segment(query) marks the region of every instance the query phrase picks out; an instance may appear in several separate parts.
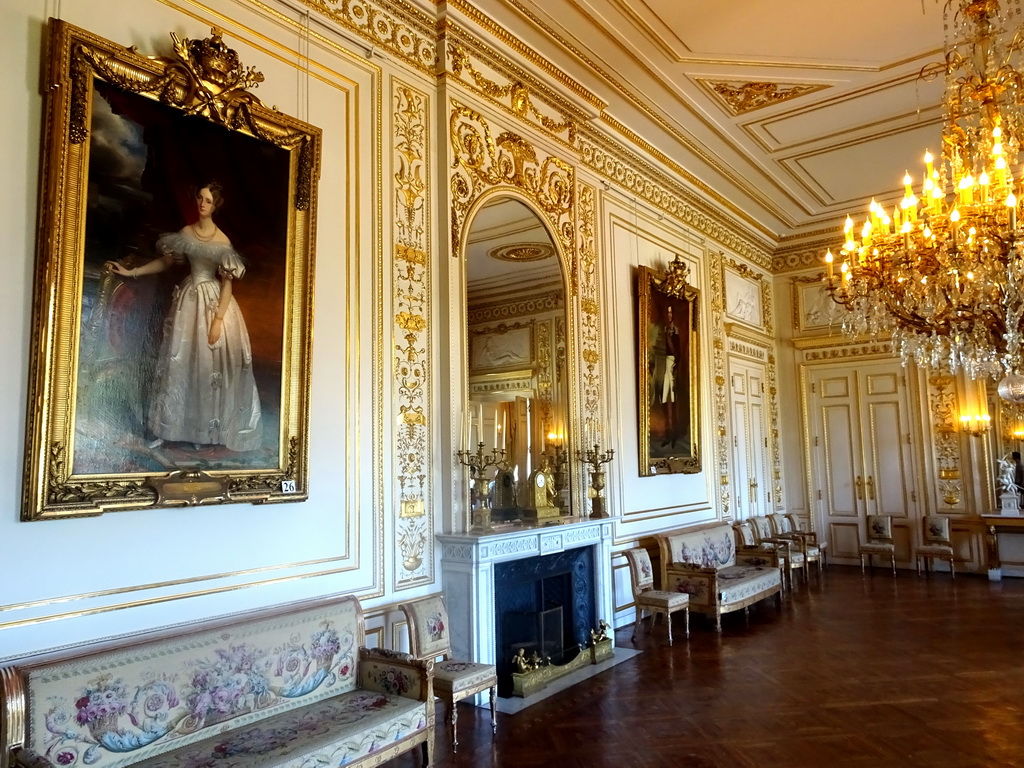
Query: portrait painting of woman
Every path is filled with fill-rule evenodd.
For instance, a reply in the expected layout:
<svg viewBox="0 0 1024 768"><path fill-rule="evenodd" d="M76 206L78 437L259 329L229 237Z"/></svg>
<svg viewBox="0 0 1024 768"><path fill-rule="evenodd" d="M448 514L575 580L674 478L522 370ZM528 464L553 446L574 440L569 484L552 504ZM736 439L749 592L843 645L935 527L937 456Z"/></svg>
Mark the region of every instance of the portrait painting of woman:
<svg viewBox="0 0 1024 768"><path fill-rule="evenodd" d="M144 265L129 269L116 262L108 262L114 273L132 278L163 272L175 262L187 260L191 272L175 289L156 366L153 390L148 416L148 428L155 438L150 447L157 447L164 441L190 442L197 451L208 445L222 445L233 451L252 451L260 446L260 402L252 367L252 351L244 318L233 295L233 282L245 274L244 262L222 230L213 222L213 214L224 202L222 186L214 180L197 187L195 194L197 220L176 232L164 234L155 245L160 256Z"/></svg>
<svg viewBox="0 0 1024 768"><path fill-rule="evenodd" d="M80 473L149 472L191 468L241 470L275 466L280 458L279 418L283 348L283 295L286 270L288 159L284 151L202 120L181 116L155 102L98 84L94 95L76 426L75 471Z"/></svg>

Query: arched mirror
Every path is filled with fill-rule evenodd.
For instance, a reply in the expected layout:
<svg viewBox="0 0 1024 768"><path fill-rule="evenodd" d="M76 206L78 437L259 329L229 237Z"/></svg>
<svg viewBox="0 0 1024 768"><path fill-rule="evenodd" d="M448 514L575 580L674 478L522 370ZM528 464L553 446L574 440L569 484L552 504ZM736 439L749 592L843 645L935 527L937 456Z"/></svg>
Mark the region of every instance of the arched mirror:
<svg viewBox="0 0 1024 768"><path fill-rule="evenodd" d="M571 514L571 494L568 461L569 388L568 384L566 288L559 255L547 227L530 207L511 196L494 197L478 209L471 222L466 239L466 281L468 321L467 405L464 418L463 443L475 457L470 463L469 503L475 528L505 522L543 523Z"/></svg>

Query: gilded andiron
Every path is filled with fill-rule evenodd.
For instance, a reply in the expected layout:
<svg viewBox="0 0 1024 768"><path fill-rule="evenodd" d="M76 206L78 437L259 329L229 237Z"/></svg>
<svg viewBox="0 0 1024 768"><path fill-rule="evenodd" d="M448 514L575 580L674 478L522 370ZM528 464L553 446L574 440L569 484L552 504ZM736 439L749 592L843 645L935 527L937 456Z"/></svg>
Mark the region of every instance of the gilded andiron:
<svg viewBox="0 0 1024 768"><path fill-rule="evenodd" d="M605 473L601 466L610 462L614 457L614 448L603 452L600 449L596 441L593 448L577 452L577 460L589 465L589 472L591 476L592 502L592 511L590 517L596 519L609 517L605 507L605 500L603 494L605 486Z"/></svg>

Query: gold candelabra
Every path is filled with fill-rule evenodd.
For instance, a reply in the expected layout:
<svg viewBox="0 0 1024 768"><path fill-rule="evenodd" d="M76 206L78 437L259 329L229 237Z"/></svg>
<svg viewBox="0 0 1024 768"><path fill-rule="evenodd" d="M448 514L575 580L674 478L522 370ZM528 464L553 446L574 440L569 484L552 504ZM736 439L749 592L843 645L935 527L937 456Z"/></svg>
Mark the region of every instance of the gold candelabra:
<svg viewBox="0 0 1024 768"><path fill-rule="evenodd" d="M588 470L591 476L592 506L591 518L605 518L609 516L605 508L603 493L605 486L605 472L601 466L610 462L614 457L614 448L603 452L600 449L596 441L592 448L577 452L577 460L589 465Z"/></svg>
<svg viewBox="0 0 1024 768"><path fill-rule="evenodd" d="M470 469L470 510L476 510L481 502L481 496L478 489L478 481L482 479L483 473L488 467L499 467L504 463L505 449L493 448L489 455L484 452L484 442L479 442L476 451L471 452L467 449L456 451L456 457L460 464Z"/></svg>

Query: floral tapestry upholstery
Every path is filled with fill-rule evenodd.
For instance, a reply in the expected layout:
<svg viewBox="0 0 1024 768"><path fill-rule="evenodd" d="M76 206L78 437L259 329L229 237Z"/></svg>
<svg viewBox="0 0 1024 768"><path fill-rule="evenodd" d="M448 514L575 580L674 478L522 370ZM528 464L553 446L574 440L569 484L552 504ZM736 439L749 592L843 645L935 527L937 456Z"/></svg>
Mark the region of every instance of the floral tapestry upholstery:
<svg viewBox="0 0 1024 768"><path fill-rule="evenodd" d="M948 546L950 543L950 523L949 518L940 516L925 516L923 520L923 541L925 545L935 545L939 544Z"/></svg>
<svg viewBox="0 0 1024 768"><path fill-rule="evenodd" d="M719 594L713 594L712 589L713 578L708 576L668 570L666 587L671 590L688 594L691 606L718 606L724 611L728 611L730 605L747 599L762 593L770 593L781 584L781 576L778 568L771 566L737 565L719 569L714 577L717 581Z"/></svg>
<svg viewBox="0 0 1024 768"><path fill-rule="evenodd" d="M477 690L483 687L489 687L495 679L495 666L470 662L446 660L435 664L433 684L435 693L443 693L456 694L468 690Z"/></svg>
<svg viewBox="0 0 1024 768"><path fill-rule="evenodd" d="M410 641L413 655L421 659L430 659L450 653L450 641L448 625L448 617L443 600L439 595L429 598L415 601L405 604L411 613L410 622Z"/></svg>
<svg viewBox="0 0 1024 768"><path fill-rule="evenodd" d="M672 563L689 563L711 568L720 568L733 565L735 561L735 542L731 528L727 524L686 534L677 534L669 537Z"/></svg>
<svg viewBox="0 0 1024 768"><path fill-rule="evenodd" d="M258 768L263 765L278 768L309 768L313 766L340 766L380 750L427 727L423 702L374 692L357 690L302 709L283 713L252 726L207 738L197 743L139 763L137 768Z"/></svg>
<svg viewBox="0 0 1024 768"><path fill-rule="evenodd" d="M378 649L370 650L364 649L359 660L359 687L366 690L423 700L425 693L422 689L426 686L421 678L408 672L401 667L388 663L386 657L382 660L374 659L375 654L379 653ZM402 654L393 654L400 657L408 655Z"/></svg>
<svg viewBox="0 0 1024 768"><path fill-rule="evenodd" d="M652 588L654 583L653 568L649 553L643 548L633 548L623 553L626 558L630 568L634 596Z"/></svg>
<svg viewBox="0 0 1024 768"><path fill-rule="evenodd" d="M345 598L326 605L161 640L147 641L112 652L39 666L28 672L28 747L57 765L107 768L128 765L209 737L214 726L219 733L351 691L356 687L356 649L363 643L361 610L355 598Z"/></svg>

